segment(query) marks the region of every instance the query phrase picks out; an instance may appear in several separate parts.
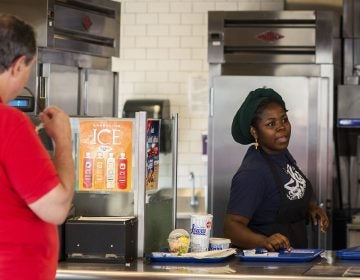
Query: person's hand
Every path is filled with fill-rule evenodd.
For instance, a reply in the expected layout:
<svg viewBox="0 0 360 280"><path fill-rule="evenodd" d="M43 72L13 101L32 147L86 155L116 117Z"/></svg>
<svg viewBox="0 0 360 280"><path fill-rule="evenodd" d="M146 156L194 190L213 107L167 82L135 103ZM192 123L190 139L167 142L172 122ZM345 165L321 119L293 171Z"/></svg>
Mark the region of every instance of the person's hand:
<svg viewBox="0 0 360 280"><path fill-rule="evenodd" d="M279 233L276 233L270 236L265 239L265 246L264 246L268 251L272 251L270 252L281 250L279 249L291 250L291 248L290 243L287 237Z"/></svg>
<svg viewBox="0 0 360 280"><path fill-rule="evenodd" d="M314 204L311 204L309 207L309 213L313 223L316 226L318 223L319 220L320 227L320 231L324 233L326 232L329 225L329 220L325 210Z"/></svg>
<svg viewBox="0 0 360 280"><path fill-rule="evenodd" d="M67 114L59 108L55 106L48 106L44 111L40 113L40 119L43 124L45 130L48 135L54 140L55 144L71 144L71 128L69 118Z"/></svg>

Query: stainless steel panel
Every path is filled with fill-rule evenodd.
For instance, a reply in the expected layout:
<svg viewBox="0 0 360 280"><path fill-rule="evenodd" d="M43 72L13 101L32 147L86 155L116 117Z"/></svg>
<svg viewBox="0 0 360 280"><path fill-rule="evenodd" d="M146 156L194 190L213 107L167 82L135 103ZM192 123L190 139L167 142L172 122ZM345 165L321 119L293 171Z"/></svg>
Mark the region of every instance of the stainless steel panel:
<svg viewBox="0 0 360 280"><path fill-rule="evenodd" d="M171 180L173 191L173 200L174 202L172 216L172 225L174 230L176 227L177 205L177 195L178 183L177 179L178 175L178 126L178 114L174 113L171 120L172 122L172 138L171 136L172 142L172 176Z"/></svg>
<svg viewBox="0 0 360 280"><path fill-rule="evenodd" d="M134 192L109 193L105 193L79 192L75 192L73 202L75 206L75 216L82 216L95 217L99 216L101 217L112 216L116 217L119 216L130 216L134 215L134 210L133 206L134 202Z"/></svg>
<svg viewBox="0 0 360 280"><path fill-rule="evenodd" d="M93 5L89 3L85 4L80 4L81 2L60 1L55 3L54 8L54 36L53 47L59 49L70 51L74 51L105 56L118 56L119 52L119 31L120 21L119 17L120 7L120 3L116 6L114 1L113 7L109 8Z"/></svg>
<svg viewBox="0 0 360 280"><path fill-rule="evenodd" d="M250 49L245 52L239 53L228 53L224 55L224 62L227 62L228 64L239 63L245 64L248 63L261 63L265 64L272 63L284 63L282 64L289 63L297 64L312 63L316 63L315 51L310 49L308 53L304 52L295 54L290 52L294 51L292 50L290 51L286 49L284 54L281 50L273 51L256 51L255 49L251 50Z"/></svg>
<svg viewBox="0 0 360 280"><path fill-rule="evenodd" d="M229 63L225 64L219 65L221 75L238 75L253 76L257 75L262 76L315 76L321 76L321 65L312 64L274 64L268 63L260 64L262 63L237 64Z"/></svg>
<svg viewBox="0 0 360 280"><path fill-rule="evenodd" d="M354 63L355 52L354 47L354 40L352 39L344 39L343 43L344 47L344 51L343 55L344 61L343 72L343 76L344 84L359 84L358 78L354 77L356 76L356 71Z"/></svg>
<svg viewBox="0 0 360 280"><path fill-rule="evenodd" d="M90 116L117 116L117 106L118 78L117 73L112 72L112 63L111 56L118 56L119 52L120 22L120 2L105 0L36 0L32 1L20 0L6 0L0 2L0 12L5 13L11 13L22 18L32 25L36 31L38 47L36 65L33 70L26 86L33 94L36 100L34 114L38 114L46 105L58 105L71 115L81 114L80 109L85 108ZM84 93L84 78L77 73L84 71L79 69L90 69L86 85L88 101L85 106L82 98Z"/></svg>
<svg viewBox="0 0 360 280"><path fill-rule="evenodd" d="M49 63L63 65L72 66L82 68L87 68L103 70L111 71L112 67L112 62L111 58L95 56L80 53L60 51L58 50L46 48L38 48L38 63Z"/></svg>
<svg viewBox="0 0 360 280"><path fill-rule="evenodd" d="M248 147L236 143L231 136L231 124L233 116L248 93L255 88L265 86L273 88L283 96L289 110L288 114L292 125L292 135L289 148L300 167L309 178L313 185L319 202L325 201L328 194L332 191L329 177L332 173L328 164L332 159L329 151L332 147L330 138L332 129L329 120L323 120L329 117L329 113L332 109L327 107L331 103L329 100L332 93L320 77L304 77L236 76L221 76L212 78L211 85L213 92L213 103L209 106L214 109L209 121L209 192L209 203L211 211L214 216L214 236L223 236L223 220L229 195L231 180L239 166ZM327 90L325 95L318 92L320 87L325 87ZM324 243L319 246L324 247Z"/></svg>
<svg viewBox="0 0 360 280"><path fill-rule="evenodd" d="M340 35L340 15L329 11L316 11L316 63L320 64L328 63L341 64L341 55L340 51L341 46Z"/></svg>
<svg viewBox="0 0 360 280"><path fill-rule="evenodd" d="M241 21L252 22L257 22L255 21L262 22L269 21L274 22L278 21L279 25L282 22L287 22L291 21L295 26L297 22L302 22L307 21L307 22L315 20L315 15L314 11L308 11L302 10L304 11L223 11L225 12L219 11L209 11L209 17L221 16L225 19L230 23Z"/></svg>
<svg viewBox="0 0 360 280"><path fill-rule="evenodd" d="M147 121L146 116L146 112L136 112L136 121L135 126L136 132L136 136L133 138L137 140L135 148L135 156L134 160L137 164L137 168L133 175L134 182L134 186L133 190L135 199L134 200L134 214L138 219L138 248L137 257L144 257L145 241L145 197L146 191L145 187L146 169L146 161L145 163L146 155L146 127Z"/></svg>
<svg viewBox="0 0 360 280"><path fill-rule="evenodd" d="M338 88L338 100L337 104L338 108L337 110L338 115L338 119L360 119L360 86L356 85L340 85Z"/></svg>
<svg viewBox="0 0 360 280"><path fill-rule="evenodd" d="M242 50L248 47L253 48L262 48L267 47L275 50L278 49L289 48L289 52L293 47L295 51L301 51L301 49L308 47L312 50L310 47L315 48L315 29L313 28L299 26L295 28L287 27L275 27L270 24L261 27L253 26L248 26L235 28L231 27L224 29L224 43L227 48L236 47L240 46ZM269 40L263 40L259 38L262 34L266 35L267 32L272 32L277 34L282 37L277 40L267 41Z"/></svg>
<svg viewBox="0 0 360 280"><path fill-rule="evenodd" d="M359 38L360 36L360 23L358 19L360 12L360 2L357 0L343 0L343 37L346 38Z"/></svg>
<svg viewBox="0 0 360 280"><path fill-rule="evenodd" d="M296 280L300 279L307 280L349 280L358 279L360 274L358 263L356 260L349 260L345 261L337 258L334 251L326 251L320 255L322 256L310 262L295 263L281 262L244 262L235 257L218 263L192 263L186 264L149 262L141 259L135 261L128 265L120 265L95 263L81 263L59 262L56 279L87 279L91 280L116 279L168 279L175 280L179 279L186 280L215 279L219 280L240 279L247 279L258 280L262 279L273 280Z"/></svg>
<svg viewBox="0 0 360 280"><path fill-rule="evenodd" d="M114 109L113 104L115 96L118 92L114 92L114 76L112 72L97 70L93 70L89 69L85 71L85 75L84 86L83 91L84 115L89 116L100 116L109 117L114 115Z"/></svg>
<svg viewBox="0 0 360 280"><path fill-rule="evenodd" d="M48 64L42 64L42 73L41 77L45 79L46 96L45 97L45 106L54 105L58 106L63 110L70 115L74 116L78 115L78 102L79 104L78 89L79 74L77 68L62 65ZM42 99L42 96L39 94L38 100Z"/></svg>
<svg viewBox="0 0 360 280"><path fill-rule="evenodd" d="M36 32L36 38L38 46L44 47L48 46L48 35L52 32L53 28L52 26L48 26L48 9L53 9L53 4L54 0L34 0L30 1L22 0L2 0L0 3L0 11L3 13L9 13L20 17L33 26Z"/></svg>
<svg viewBox="0 0 360 280"><path fill-rule="evenodd" d="M25 20L34 27L37 35L37 43L39 47L54 48L70 51L79 52L85 52L89 54L109 57L119 55L120 23L120 2L105 0L93 0L89 1L75 0L35 0L31 1L21 0L6 0L0 2L0 11L3 13L10 13L20 17Z"/></svg>
<svg viewBox="0 0 360 280"><path fill-rule="evenodd" d="M273 11L233 12L220 12L209 12L208 21L208 28L209 32L208 41L208 61L211 63L233 63L235 62L246 63L250 61L261 62L263 58L267 62L300 63L340 63L340 56L337 55L340 48L340 40L334 40L340 37L340 31L339 27L340 19L336 13L327 11L285 11L277 12Z"/></svg>
<svg viewBox="0 0 360 280"><path fill-rule="evenodd" d="M38 101L36 113L38 113L47 105L56 105L62 108L71 115L106 116L117 116L118 97L117 95L118 83L118 78L117 73L111 71L111 58L90 56L85 54L81 54L68 52L62 52L54 50L39 48L38 61L39 70L38 89L35 95ZM29 85L33 82L30 78Z"/></svg>
<svg viewBox="0 0 360 280"><path fill-rule="evenodd" d="M66 32L67 30L71 30L74 36L81 36L82 32L84 37L87 36L95 38L95 36L101 37L105 39L113 39L117 37L118 27L119 22L116 21L117 12L115 4L111 9L106 9L103 6L99 7L94 6L93 10L90 5L84 6L63 6L61 2L55 2L54 11L54 19L55 35L62 32ZM88 22L84 22L86 18ZM110 3L116 3L111 1ZM106 42L101 42L105 44Z"/></svg>

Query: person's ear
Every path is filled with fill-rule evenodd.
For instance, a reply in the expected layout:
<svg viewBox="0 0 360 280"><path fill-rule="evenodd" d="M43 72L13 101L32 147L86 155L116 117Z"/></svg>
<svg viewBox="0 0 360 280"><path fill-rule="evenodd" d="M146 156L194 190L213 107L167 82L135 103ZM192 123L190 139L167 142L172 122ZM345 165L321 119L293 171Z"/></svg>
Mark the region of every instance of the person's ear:
<svg viewBox="0 0 360 280"><path fill-rule="evenodd" d="M257 139L258 138L256 130L252 125L250 128L250 131L251 135L255 138L253 139Z"/></svg>
<svg viewBox="0 0 360 280"><path fill-rule="evenodd" d="M20 75L21 75L24 69L25 69L26 63L26 58L23 54L22 56L18 57L12 64L10 68L10 72L12 77L16 78Z"/></svg>

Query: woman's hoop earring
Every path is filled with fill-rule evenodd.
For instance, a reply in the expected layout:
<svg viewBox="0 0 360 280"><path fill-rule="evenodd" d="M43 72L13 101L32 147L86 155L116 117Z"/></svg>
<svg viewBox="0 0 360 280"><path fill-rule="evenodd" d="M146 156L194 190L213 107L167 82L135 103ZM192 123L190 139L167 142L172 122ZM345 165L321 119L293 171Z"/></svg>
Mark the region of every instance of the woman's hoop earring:
<svg viewBox="0 0 360 280"><path fill-rule="evenodd" d="M255 138L255 149L257 150L259 146L258 140L259 139Z"/></svg>

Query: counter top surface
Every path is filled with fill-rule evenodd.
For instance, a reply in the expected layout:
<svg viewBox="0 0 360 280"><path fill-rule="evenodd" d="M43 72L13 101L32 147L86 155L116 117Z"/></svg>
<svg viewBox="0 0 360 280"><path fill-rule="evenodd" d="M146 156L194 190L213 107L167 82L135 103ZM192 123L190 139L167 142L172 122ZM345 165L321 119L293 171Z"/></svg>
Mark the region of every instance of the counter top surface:
<svg viewBox="0 0 360 280"><path fill-rule="evenodd" d="M56 279L163 279L310 279L345 279L354 279L354 277L360 277L360 261L339 260L332 251L325 251L318 257L310 262L291 263L283 262L245 262L234 256L228 258L224 261L217 263L174 263L156 262L150 263L145 259L139 259L129 264L89 263L82 263L60 262L58 268Z"/></svg>

